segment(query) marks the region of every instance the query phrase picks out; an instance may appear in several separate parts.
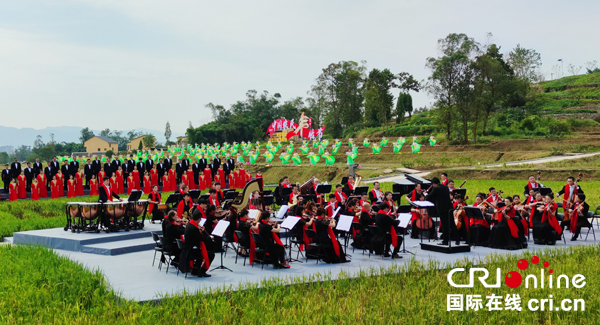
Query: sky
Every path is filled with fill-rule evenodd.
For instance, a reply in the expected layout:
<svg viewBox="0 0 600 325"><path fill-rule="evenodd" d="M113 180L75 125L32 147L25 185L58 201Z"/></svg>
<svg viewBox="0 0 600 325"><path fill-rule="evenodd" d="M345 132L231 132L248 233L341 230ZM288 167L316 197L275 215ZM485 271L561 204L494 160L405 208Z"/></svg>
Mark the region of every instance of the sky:
<svg viewBox="0 0 600 325"><path fill-rule="evenodd" d="M426 57L438 56L437 40L451 33L464 33L485 44L487 32L493 34L492 41L501 46L501 52L507 53L518 44L541 52L546 79L550 79L553 66L563 59L565 76L568 64L583 66L587 61L600 60L600 25L597 20L600 1L378 1L331 0L325 1L213 1L41 0L0 1L0 125L18 127L79 126L94 129L121 129L144 128L163 130L168 119L174 132L183 132L190 123L195 126L209 122L213 116L205 106L210 102L228 107L245 96L250 89L280 93L284 100L305 96L319 74L328 64L345 60L367 61L367 68L388 68L395 73L407 71L420 80L426 80L431 72L425 67ZM412 95L415 107L430 106L433 99L424 92Z"/></svg>

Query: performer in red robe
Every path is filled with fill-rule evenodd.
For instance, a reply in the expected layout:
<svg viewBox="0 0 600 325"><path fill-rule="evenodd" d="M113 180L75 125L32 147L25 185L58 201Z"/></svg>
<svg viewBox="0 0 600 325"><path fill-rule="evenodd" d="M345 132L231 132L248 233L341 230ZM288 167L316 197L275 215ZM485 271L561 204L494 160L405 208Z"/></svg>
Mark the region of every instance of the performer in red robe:
<svg viewBox="0 0 600 325"><path fill-rule="evenodd" d="M42 171L37 177L39 190L40 194L39 196L42 198L46 198L48 197L47 186L47 180L46 176Z"/></svg>
<svg viewBox="0 0 600 325"><path fill-rule="evenodd" d="M259 171L258 170L255 177L258 178L262 178L263 177L261 172Z"/></svg>
<svg viewBox="0 0 600 325"><path fill-rule="evenodd" d="M96 175L92 175L92 179L90 179L90 185L89 183L90 189L90 196L92 196L99 195L98 191L98 187L97 180L95 176Z"/></svg>
<svg viewBox="0 0 600 325"><path fill-rule="evenodd" d="M26 176L24 175L24 171L22 171L20 175L19 175L17 179L18 183L18 197L19 199L23 199L27 198L26 188L27 182Z"/></svg>
<svg viewBox="0 0 600 325"><path fill-rule="evenodd" d="M205 188L210 188L212 180L212 176L211 169L207 167L204 170L204 176L205 184Z"/></svg>
<svg viewBox="0 0 600 325"><path fill-rule="evenodd" d="M226 181L225 175L223 167L223 165L222 164L218 170L219 180L220 183L224 184Z"/></svg>
<svg viewBox="0 0 600 325"><path fill-rule="evenodd" d="M128 188L127 192L128 196L135 189L135 183L133 175L129 175L127 179Z"/></svg>
<svg viewBox="0 0 600 325"><path fill-rule="evenodd" d="M158 172L156 166L155 166L151 169L150 173L151 183L150 189L151 188L154 186L158 186L159 181ZM150 193L151 192L147 192L143 191L146 193Z"/></svg>
<svg viewBox="0 0 600 325"><path fill-rule="evenodd" d="M18 186L15 180L13 179L12 179L10 184L9 185L9 201L16 201L18 198Z"/></svg>
<svg viewBox="0 0 600 325"><path fill-rule="evenodd" d="M76 188L75 190L76 185L75 180L74 181L72 174L67 182L67 196L68 198L72 198L76 196Z"/></svg>
<svg viewBox="0 0 600 325"><path fill-rule="evenodd" d="M151 190L152 186L151 185L152 181L150 176L149 176L147 172L146 172L144 177L143 188L143 193L149 193L153 190Z"/></svg>
<svg viewBox="0 0 600 325"><path fill-rule="evenodd" d="M124 186L124 177L122 168L119 165L117 172L116 171L117 178L117 182L118 188L117 190L118 194L123 194L125 193Z"/></svg>
<svg viewBox="0 0 600 325"><path fill-rule="evenodd" d="M187 176L187 180L188 182L187 184L190 188L190 190L196 190L197 188L194 178L193 170L192 170L190 166L186 172L185 176Z"/></svg>
<svg viewBox="0 0 600 325"><path fill-rule="evenodd" d="M138 169L137 171L137 166L134 166L134 170L132 173L132 178L133 182L130 184L134 184L133 188L137 190L141 190L140 181L140 175ZM129 193L130 193L129 189L128 192Z"/></svg>
<svg viewBox="0 0 600 325"><path fill-rule="evenodd" d="M162 188L162 192L167 192L171 191L171 187L170 186L168 174L164 174L162 180L163 184Z"/></svg>
<svg viewBox="0 0 600 325"><path fill-rule="evenodd" d="M60 189L60 185L58 184L62 184L58 181L58 178L56 177L58 174L54 176L52 181L51 182L51 199L56 199L60 197L59 193Z"/></svg>
<svg viewBox="0 0 600 325"><path fill-rule="evenodd" d="M106 176L107 178L106 172L104 172L104 168L101 168L100 172L98 172L98 176L97 179L101 182L99 183L103 184L103 181Z"/></svg>
<svg viewBox="0 0 600 325"><path fill-rule="evenodd" d="M200 174L199 177L199 190L203 191L204 190L206 189L206 184L204 175Z"/></svg>
<svg viewBox="0 0 600 325"><path fill-rule="evenodd" d="M75 174L76 190L76 196L82 196L84 195L83 184L83 173L80 171Z"/></svg>
<svg viewBox="0 0 600 325"><path fill-rule="evenodd" d="M58 193L59 197L61 197L65 196L64 180L65 176L60 170L59 170L57 174L56 175L58 186Z"/></svg>
<svg viewBox="0 0 600 325"><path fill-rule="evenodd" d="M175 191L177 187L176 177L176 173L173 167L170 167L172 168L168 171L169 177L169 183L170 187L169 191Z"/></svg>
<svg viewBox="0 0 600 325"><path fill-rule="evenodd" d="M236 189L236 185L234 175L234 173L230 173L228 176L229 187L227 188L232 189Z"/></svg>

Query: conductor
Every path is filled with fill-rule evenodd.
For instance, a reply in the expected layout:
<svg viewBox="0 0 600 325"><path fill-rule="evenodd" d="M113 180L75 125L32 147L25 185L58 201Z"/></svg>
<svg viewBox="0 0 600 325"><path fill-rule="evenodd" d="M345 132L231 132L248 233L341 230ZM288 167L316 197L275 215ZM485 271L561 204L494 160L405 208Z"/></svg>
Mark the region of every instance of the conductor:
<svg viewBox="0 0 600 325"><path fill-rule="evenodd" d="M443 230L442 241L439 245L447 245L451 237L451 234L456 234L457 230L456 226L449 212L453 207L452 203L450 199L449 190L447 186L440 184L440 180L436 178L431 179L432 188L425 198L425 200L429 201L435 204L439 217L440 215L441 226ZM460 240L457 240L456 244L460 245Z"/></svg>

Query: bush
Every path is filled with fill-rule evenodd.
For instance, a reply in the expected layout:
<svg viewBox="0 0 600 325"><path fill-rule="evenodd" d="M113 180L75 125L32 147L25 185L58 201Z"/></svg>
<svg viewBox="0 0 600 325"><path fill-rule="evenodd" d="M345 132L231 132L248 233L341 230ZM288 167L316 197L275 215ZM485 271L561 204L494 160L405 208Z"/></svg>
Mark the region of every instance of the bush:
<svg viewBox="0 0 600 325"><path fill-rule="evenodd" d="M567 121L554 119L554 121L548 125L548 138L561 138L567 135L571 132L569 123Z"/></svg>
<svg viewBox="0 0 600 325"><path fill-rule="evenodd" d="M106 156L109 158L113 158L112 157L114 154L115 153L111 150L109 150L106 152Z"/></svg>
<svg viewBox="0 0 600 325"><path fill-rule="evenodd" d="M598 123L596 121L589 119L579 119L571 118L566 121L569 125L571 130L588 127L594 126Z"/></svg>

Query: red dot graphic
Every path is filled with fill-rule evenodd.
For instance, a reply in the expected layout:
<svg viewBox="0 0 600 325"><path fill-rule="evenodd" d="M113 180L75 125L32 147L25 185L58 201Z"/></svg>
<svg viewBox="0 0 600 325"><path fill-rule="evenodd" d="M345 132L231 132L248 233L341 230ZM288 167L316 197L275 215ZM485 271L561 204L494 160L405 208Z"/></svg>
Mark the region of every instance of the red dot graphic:
<svg viewBox="0 0 600 325"><path fill-rule="evenodd" d="M511 288L516 288L520 286L522 282L522 279L521 274L515 271L510 271L512 272L507 273L505 277L505 283Z"/></svg>
<svg viewBox="0 0 600 325"><path fill-rule="evenodd" d="M529 264L527 260L525 259L520 259L518 262L518 268L521 270L525 270L527 269L529 265L527 264Z"/></svg>
<svg viewBox="0 0 600 325"><path fill-rule="evenodd" d="M549 266L549 262L545 261L547 262L544 262L543 266L544 264L544 267L548 267Z"/></svg>
<svg viewBox="0 0 600 325"><path fill-rule="evenodd" d="M552 268L551 270L550 268L549 273L552 274L553 272Z"/></svg>
<svg viewBox="0 0 600 325"><path fill-rule="evenodd" d="M534 264L538 264L539 262L539 257L537 256L533 256L531 260L532 263Z"/></svg>

